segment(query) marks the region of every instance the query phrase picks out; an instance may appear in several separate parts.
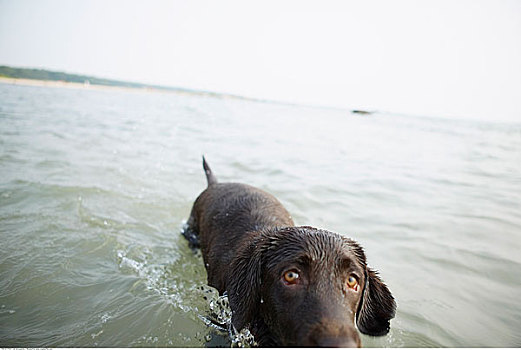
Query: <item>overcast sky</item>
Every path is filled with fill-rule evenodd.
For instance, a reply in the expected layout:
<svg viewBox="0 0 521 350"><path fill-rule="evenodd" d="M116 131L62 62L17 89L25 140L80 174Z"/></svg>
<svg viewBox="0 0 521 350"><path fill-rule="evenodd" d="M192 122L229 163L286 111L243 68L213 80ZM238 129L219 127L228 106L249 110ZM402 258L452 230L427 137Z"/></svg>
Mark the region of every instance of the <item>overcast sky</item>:
<svg viewBox="0 0 521 350"><path fill-rule="evenodd" d="M458 118L521 121L521 0L420 1L327 1L240 1L188 0L184 1L0 0L0 64L25 67L35 67L132 81L206 90L301 103L388 111Z"/></svg>

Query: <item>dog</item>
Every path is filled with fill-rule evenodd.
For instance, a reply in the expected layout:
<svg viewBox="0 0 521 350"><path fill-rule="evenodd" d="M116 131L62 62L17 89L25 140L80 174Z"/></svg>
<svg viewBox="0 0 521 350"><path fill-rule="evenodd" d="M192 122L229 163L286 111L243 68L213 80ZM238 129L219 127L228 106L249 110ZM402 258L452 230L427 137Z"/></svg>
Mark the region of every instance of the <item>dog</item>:
<svg viewBox="0 0 521 350"><path fill-rule="evenodd" d="M367 266L364 250L357 242L336 233L307 226L296 227L289 213L274 196L262 190L246 184L218 182L203 155L203 166L207 180L207 188L198 196L193 205L184 234L193 248L200 248L208 275L208 284L218 290L219 294L227 293L232 313L232 324L238 330L248 327L260 347L304 346L319 347L361 347L360 337L355 327L362 333L374 336L386 335L390 328L390 321L395 315L396 303L391 293L375 271Z"/></svg>

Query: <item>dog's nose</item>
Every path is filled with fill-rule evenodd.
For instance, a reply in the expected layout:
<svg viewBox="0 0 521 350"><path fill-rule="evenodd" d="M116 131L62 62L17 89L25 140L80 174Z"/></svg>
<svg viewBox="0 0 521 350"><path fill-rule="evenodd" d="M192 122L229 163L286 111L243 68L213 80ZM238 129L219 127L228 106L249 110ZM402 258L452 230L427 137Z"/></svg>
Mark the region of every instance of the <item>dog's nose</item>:
<svg viewBox="0 0 521 350"><path fill-rule="evenodd" d="M310 346L321 347L361 347L361 341L359 335L354 326L349 325L349 320L332 319L328 318L327 319L323 319L307 332L307 342Z"/></svg>
<svg viewBox="0 0 521 350"><path fill-rule="evenodd" d="M355 339L351 338L334 338L328 337L330 338L322 338L317 340L316 342L318 347L340 348L354 348L361 347L361 345Z"/></svg>

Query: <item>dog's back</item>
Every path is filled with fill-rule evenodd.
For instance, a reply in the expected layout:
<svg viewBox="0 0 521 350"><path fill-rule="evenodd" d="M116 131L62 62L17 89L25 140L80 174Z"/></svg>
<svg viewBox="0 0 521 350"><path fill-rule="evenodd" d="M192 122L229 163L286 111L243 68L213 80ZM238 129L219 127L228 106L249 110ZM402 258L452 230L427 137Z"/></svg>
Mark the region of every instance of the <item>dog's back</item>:
<svg viewBox="0 0 521 350"><path fill-rule="evenodd" d="M197 238L208 273L208 284L216 288L221 294L226 290L225 277L231 262L234 257L236 245L244 235L264 228L294 226L291 216L278 200L270 194L252 186L236 183L219 183L203 157L203 165L209 186L199 195L194 204L188 222L188 230Z"/></svg>

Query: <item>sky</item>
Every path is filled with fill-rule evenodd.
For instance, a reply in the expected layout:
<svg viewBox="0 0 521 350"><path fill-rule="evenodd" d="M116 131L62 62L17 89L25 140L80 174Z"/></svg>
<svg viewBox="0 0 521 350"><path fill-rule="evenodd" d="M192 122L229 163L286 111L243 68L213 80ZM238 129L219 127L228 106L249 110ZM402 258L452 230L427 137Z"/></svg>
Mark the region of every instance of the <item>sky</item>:
<svg viewBox="0 0 521 350"><path fill-rule="evenodd" d="M300 1L188 0L183 1L135 0L0 0L0 65L48 69L115 79L218 92L311 105L386 111L419 115L521 122L521 0L438 0L434 1L378 0Z"/></svg>

